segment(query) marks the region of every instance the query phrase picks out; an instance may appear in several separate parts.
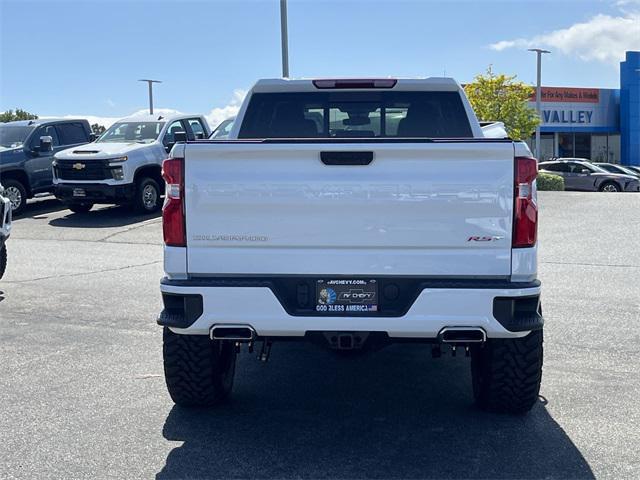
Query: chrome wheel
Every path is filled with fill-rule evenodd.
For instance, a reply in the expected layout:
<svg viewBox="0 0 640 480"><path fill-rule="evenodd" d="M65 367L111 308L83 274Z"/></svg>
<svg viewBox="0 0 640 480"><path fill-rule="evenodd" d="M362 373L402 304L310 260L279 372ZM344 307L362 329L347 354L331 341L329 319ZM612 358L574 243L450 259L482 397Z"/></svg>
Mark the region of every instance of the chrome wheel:
<svg viewBox="0 0 640 480"><path fill-rule="evenodd" d="M614 184L606 184L602 189L603 192L619 192L619 191L618 187Z"/></svg>
<svg viewBox="0 0 640 480"><path fill-rule="evenodd" d="M16 187L10 186L5 188L4 193L5 198L9 199L11 206L12 210L16 210L22 205L23 199L21 191Z"/></svg>
<svg viewBox="0 0 640 480"><path fill-rule="evenodd" d="M152 210L156 207L158 199L158 193L156 188L153 185L149 184L145 185L142 191L142 199L144 207L148 210Z"/></svg>

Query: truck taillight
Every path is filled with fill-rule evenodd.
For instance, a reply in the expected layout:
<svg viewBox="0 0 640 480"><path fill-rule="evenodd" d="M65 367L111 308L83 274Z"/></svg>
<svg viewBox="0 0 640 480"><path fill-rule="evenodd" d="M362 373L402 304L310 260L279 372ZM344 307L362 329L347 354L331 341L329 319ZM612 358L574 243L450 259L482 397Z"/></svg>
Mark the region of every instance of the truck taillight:
<svg viewBox="0 0 640 480"><path fill-rule="evenodd" d="M173 246L182 247L186 246L186 240L184 208L184 160L181 158L170 158L163 161L162 168L162 175L166 183L166 187L165 200L162 211L164 243L168 246Z"/></svg>
<svg viewBox="0 0 640 480"><path fill-rule="evenodd" d="M515 157L515 164L514 216L513 236L512 245L515 248L522 248L531 247L535 245L537 237L537 225L538 211L535 187L535 183L537 175L537 159L529 157Z"/></svg>

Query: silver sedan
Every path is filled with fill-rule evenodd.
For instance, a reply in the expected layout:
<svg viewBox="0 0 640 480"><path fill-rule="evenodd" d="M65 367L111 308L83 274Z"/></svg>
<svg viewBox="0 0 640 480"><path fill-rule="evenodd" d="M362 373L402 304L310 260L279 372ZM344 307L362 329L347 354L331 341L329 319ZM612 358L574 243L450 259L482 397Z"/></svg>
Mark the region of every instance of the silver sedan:
<svg viewBox="0 0 640 480"><path fill-rule="evenodd" d="M636 171L631 168L624 166L610 163L598 162L594 162L593 164L611 173L616 173L620 174L629 175L640 179L640 171Z"/></svg>
<svg viewBox="0 0 640 480"><path fill-rule="evenodd" d="M539 170L562 176L565 183L565 190L590 191L613 192L640 192L640 180L634 176L630 175L611 173L585 160L571 159L559 159L551 161L539 163Z"/></svg>

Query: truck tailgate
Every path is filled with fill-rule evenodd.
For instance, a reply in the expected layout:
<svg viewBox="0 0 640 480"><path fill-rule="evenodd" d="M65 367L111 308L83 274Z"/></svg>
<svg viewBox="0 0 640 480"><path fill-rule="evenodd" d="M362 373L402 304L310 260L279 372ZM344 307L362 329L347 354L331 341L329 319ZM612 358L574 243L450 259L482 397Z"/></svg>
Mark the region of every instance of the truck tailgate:
<svg viewBox="0 0 640 480"><path fill-rule="evenodd" d="M457 277L464 276L501 277L510 275L514 172L514 148L512 142L471 140L403 143L365 142L342 143L326 142L228 142L190 143L185 146L185 197L188 273L193 275L256 274L409 275ZM320 152L348 152L373 152L373 160L368 165L328 165L322 162Z"/></svg>

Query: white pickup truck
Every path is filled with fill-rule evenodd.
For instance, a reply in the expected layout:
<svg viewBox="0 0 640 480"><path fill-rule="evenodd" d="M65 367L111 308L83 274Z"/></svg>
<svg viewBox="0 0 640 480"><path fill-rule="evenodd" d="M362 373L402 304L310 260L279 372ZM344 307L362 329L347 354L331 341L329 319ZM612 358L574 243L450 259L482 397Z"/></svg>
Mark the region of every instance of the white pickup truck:
<svg viewBox="0 0 640 480"><path fill-rule="evenodd" d="M162 204L161 195L164 189L160 165L178 139L190 139L207 138L211 132L204 116L178 114L169 116L161 115L146 115L124 118L115 123L100 136L95 142L64 150L54 155L53 166L55 194L72 212L81 213L89 211L95 204L130 204L140 213L150 213L158 210Z"/></svg>
<svg viewBox="0 0 640 480"><path fill-rule="evenodd" d="M427 344L435 357L450 349L470 355L474 397L482 409L523 414L537 402L542 368L542 319L537 264L536 161L524 143L485 135L460 86L450 78L429 78L412 80L379 79L355 80L260 80L247 95L227 140L178 143L162 166L167 188L163 214L165 276L160 283L164 306L157 322L164 327L164 368L169 393L176 403L187 406L213 405L227 399L232 388L236 356L243 344L260 349L259 358L266 360L273 342L298 339L319 342L336 351L373 350L391 343L416 342Z"/></svg>

